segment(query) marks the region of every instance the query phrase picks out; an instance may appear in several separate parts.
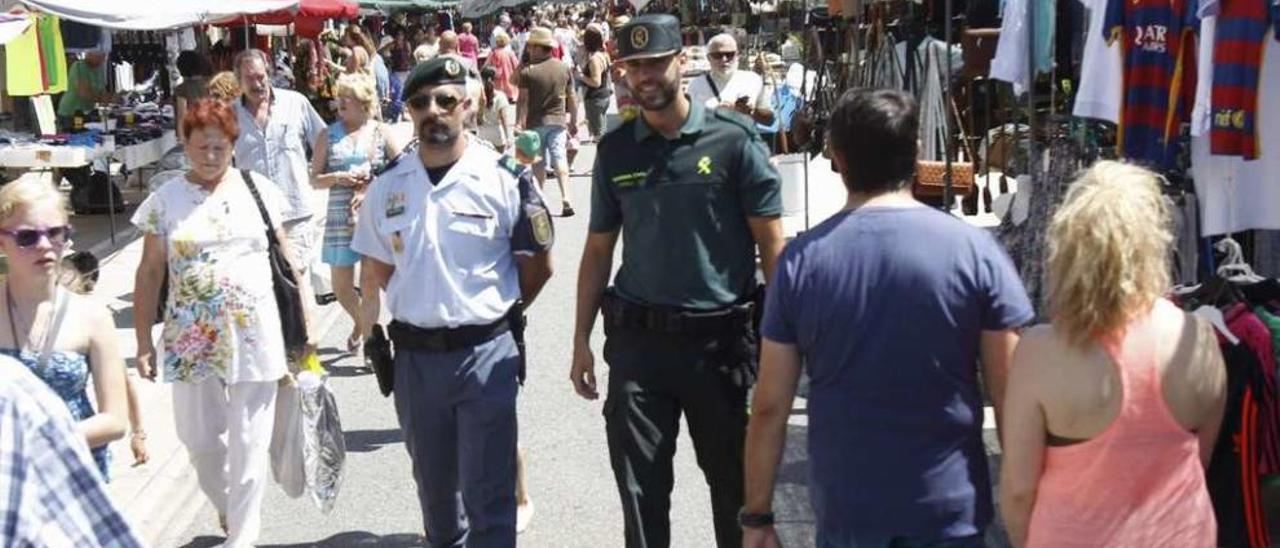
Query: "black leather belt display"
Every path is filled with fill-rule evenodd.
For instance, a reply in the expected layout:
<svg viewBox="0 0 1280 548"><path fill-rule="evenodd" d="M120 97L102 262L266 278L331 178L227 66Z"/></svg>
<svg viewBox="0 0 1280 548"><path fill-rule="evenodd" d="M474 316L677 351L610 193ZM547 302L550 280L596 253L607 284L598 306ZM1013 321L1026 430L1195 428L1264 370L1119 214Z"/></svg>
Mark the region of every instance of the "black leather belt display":
<svg viewBox="0 0 1280 548"><path fill-rule="evenodd" d="M510 330L509 320L505 317L489 324L460 326L456 328L422 328L395 320L388 325L388 333L397 351L411 351L445 353L466 349L482 344Z"/></svg>

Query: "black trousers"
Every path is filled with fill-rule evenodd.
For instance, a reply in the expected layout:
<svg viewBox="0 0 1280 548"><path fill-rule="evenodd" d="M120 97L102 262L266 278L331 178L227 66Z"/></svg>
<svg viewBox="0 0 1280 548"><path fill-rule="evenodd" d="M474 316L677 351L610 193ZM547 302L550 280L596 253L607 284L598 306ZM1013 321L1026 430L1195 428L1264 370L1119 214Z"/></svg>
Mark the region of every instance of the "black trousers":
<svg viewBox="0 0 1280 548"><path fill-rule="evenodd" d="M673 485L672 459L675 452L681 412L685 414L699 465L710 488L716 541L719 548L740 547L743 539L736 516L744 501L743 471L747 391L753 376L744 373L755 364L757 349L754 333L745 324L741 330L717 335L695 335L651 332L635 329L607 328L604 357L610 367L608 392L604 410L611 463L623 504L626 547L631 548L664 548L670 545L670 495Z"/></svg>

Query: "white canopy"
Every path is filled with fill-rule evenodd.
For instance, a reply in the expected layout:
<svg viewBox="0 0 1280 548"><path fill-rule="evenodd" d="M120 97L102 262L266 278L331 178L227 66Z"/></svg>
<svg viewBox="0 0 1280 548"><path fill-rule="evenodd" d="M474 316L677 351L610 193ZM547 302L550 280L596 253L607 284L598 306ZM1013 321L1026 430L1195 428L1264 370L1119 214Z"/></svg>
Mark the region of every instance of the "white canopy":
<svg viewBox="0 0 1280 548"><path fill-rule="evenodd" d="M218 22L244 15L251 15L286 10L296 10L300 0L64 0L20 0L28 6L70 20L101 27L126 30L159 30L183 27L197 24Z"/></svg>

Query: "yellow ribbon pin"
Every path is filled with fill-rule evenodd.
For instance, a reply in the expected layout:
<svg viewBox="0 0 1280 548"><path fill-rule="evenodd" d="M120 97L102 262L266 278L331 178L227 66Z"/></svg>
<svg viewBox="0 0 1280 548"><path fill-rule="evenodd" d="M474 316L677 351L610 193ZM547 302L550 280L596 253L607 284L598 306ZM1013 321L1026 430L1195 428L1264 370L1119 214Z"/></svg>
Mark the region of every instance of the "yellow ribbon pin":
<svg viewBox="0 0 1280 548"><path fill-rule="evenodd" d="M700 174L707 175L711 174L711 159L707 156L703 156L698 162L697 169Z"/></svg>

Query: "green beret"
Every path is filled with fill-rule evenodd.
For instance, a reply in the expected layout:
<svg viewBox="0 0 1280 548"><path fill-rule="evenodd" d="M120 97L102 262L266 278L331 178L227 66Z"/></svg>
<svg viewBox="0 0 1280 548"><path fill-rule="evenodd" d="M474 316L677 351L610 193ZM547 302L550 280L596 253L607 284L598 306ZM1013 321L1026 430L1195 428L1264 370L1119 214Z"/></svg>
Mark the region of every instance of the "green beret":
<svg viewBox="0 0 1280 548"><path fill-rule="evenodd" d="M644 14L633 19L617 31L619 60L624 61L631 59L654 58L675 54L682 50L682 39L679 18L669 14Z"/></svg>
<svg viewBox="0 0 1280 548"><path fill-rule="evenodd" d="M421 87L452 84L466 85L467 70L457 58L445 55L434 58L417 64L407 78L401 96L401 100L409 100Z"/></svg>

